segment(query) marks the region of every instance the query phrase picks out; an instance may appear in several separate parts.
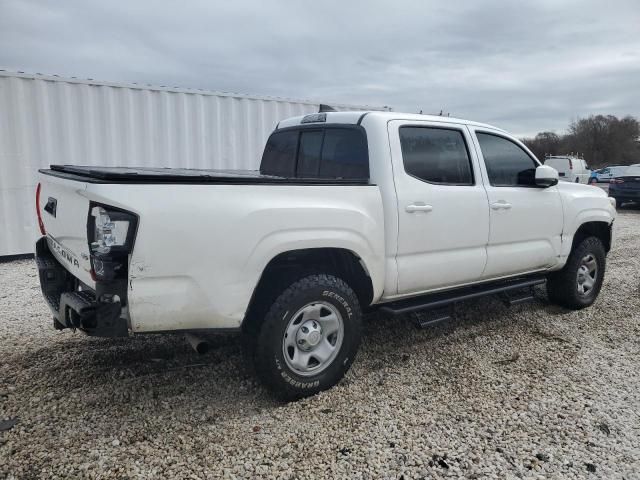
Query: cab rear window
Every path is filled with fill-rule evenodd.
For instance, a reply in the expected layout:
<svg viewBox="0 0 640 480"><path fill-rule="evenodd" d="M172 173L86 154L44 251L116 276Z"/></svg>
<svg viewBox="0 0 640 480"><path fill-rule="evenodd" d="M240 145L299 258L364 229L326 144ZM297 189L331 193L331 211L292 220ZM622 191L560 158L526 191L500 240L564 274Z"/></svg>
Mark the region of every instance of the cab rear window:
<svg viewBox="0 0 640 480"><path fill-rule="evenodd" d="M261 168L261 173L269 175L288 177L293 176L296 168L296 157L298 142L298 132L291 131L274 133L270 136L265 147L262 159Z"/></svg>
<svg viewBox="0 0 640 480"><path fill-rule="evenodd" d="M345 126L335 127L329 126L317 127L313 126L276 131L270 136L265 148L260 169L262 174L296 178L329 179L369 179L369 165L366 135L363 128L358 126Z"/></svg>

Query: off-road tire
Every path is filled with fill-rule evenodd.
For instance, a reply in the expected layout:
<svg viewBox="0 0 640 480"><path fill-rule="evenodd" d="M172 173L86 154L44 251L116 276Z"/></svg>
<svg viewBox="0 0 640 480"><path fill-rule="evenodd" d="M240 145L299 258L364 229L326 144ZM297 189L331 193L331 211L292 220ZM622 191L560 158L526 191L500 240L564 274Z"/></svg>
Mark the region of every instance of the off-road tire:
<svg viewBox="0 0 640 480"><path fill-rule="evenodd" d="M606 259L605 249L600 239L590 236L578 240L574 246L563 269L548 275L546 288L549 300L553 303L570 309L577 310L590 306L596 299L601 289L605 273ZM589 255L593 255L597 264L597 271L595 283L592 289L585 295L580 294L577 287L578 270L583 259Z"/></svg>
<svg viewBox="0 0 640 480"><path fill-rule="evenodd" d="M255 372L262 383L280 399L290 401L313 395L337 384L347 372L355 358L361 339L362 325L361 310L356 294L343 280L335 276L326 274L313 274L300 279L289 285L274 301L268 311L255 338L253 358ZM315 301L328 303L335 308L342 317L343 329L342 343L334 359L319 373L309 376L300 375L288 365L283 352L283 340L285 332L293 315L306 305Z"/></svg>

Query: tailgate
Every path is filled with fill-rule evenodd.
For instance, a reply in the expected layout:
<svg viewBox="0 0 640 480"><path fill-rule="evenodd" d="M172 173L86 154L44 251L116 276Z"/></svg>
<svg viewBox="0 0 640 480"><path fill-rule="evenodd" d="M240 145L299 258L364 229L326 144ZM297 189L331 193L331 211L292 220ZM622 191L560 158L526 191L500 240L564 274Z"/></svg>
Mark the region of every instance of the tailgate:
<svg viewBox="0 0 640 480"><path fill-rule="evenodd" d="M93 286L94 282L90 274L91 268L87 235L87 224L89 212L89 201L85 194L87 184L83 182L40 174L40 192L38 202L38 207L46 233L49 249L62 265L72 274L88 286Z"/></svg>

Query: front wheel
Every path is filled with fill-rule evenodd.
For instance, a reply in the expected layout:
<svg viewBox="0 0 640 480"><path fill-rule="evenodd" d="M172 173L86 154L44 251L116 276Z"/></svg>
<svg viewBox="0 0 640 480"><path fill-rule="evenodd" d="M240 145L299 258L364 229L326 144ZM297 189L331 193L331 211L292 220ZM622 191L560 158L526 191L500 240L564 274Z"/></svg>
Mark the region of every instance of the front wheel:
<svg viewBox="0 0 640 480"><path fill-rule="evenodd" d="M255 345L254 362L256 373L264 385L283 400L293 400L312 395L336 385L349 369L356 355L361 339L361 312L358 300L353 290L340 278L325 274L309 275L293 283L278 296L269 310L257 336Z"/></svg>
<svg viewBox="0 0 640 480"><path fill-rule="evenodd" d="M575 310L590 306L598 296L603 283L606 260L605 250L601 241L595 237L586 237L576 243L563 269L548 276L547 283L547 291L549 299L554 303Z"/></svg>

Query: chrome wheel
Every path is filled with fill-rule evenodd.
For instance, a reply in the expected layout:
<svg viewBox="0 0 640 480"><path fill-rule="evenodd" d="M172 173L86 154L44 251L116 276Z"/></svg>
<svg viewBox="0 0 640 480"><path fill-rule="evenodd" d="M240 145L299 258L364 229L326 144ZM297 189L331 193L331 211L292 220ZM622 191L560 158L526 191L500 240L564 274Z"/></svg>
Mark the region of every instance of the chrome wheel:
<svg viewBox="0 0 640 480"><path fill-rule="evenodd" d="M304 306L293 315L285 331L282 344L284 358L288 366L299 375L306 376L314 375L326 369L333 361L340 350L344 335L344 325L342 316L334 306L325 302L314 302Z"/></svg>
<svg viewBox="0 0 640 480"><path fill-rule="evenodd" d="M589 294L595 286L597 277L598 269L597 262L593 254L588 254L582 258L580 265L577 272L577 285L578 293L584 296Z"/></svg>

